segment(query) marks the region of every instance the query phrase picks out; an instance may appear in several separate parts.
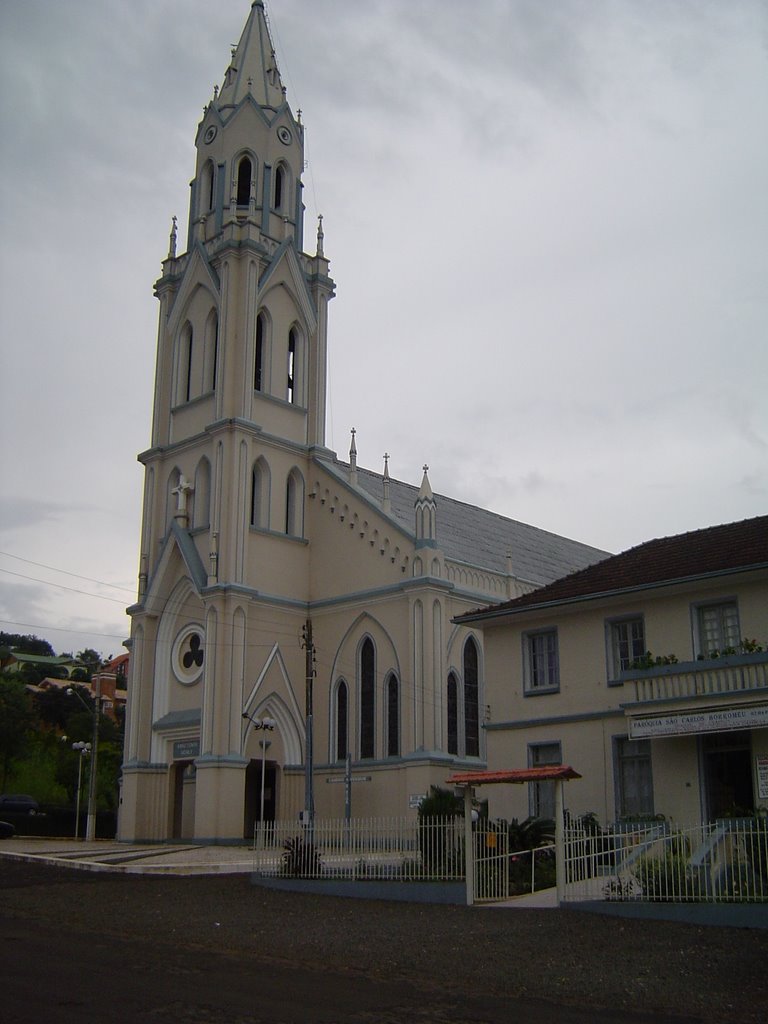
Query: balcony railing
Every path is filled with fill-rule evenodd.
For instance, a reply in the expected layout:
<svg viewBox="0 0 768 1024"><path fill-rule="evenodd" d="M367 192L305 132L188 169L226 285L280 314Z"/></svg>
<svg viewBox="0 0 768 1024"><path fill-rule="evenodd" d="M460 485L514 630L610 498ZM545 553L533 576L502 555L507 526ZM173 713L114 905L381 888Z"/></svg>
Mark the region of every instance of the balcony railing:
<svg viewBox="0 0 768 1024"><path fill-rule="evenodd" d="M623 672L621 679L634 685L634 700L639 703L658 701L680 700L740 693L768 688L768 651L749 654L694 661Z"/></svg>

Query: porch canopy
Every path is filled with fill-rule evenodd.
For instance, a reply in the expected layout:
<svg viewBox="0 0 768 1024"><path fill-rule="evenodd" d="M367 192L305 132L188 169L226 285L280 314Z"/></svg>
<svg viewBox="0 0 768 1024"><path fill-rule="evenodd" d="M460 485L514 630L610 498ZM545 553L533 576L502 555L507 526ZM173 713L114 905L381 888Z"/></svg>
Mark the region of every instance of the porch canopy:
<svg viewBox="0 0 768 1024"><path fill-rule="evenodd" d="M571 767L566 765L551 765L534 767L523 769L514 769L491 771L475 771L454 774L447 779L447 783L459 787L471 787L483 785L504 783L519 784L555 780L564 781L583 777Z"/></svg>

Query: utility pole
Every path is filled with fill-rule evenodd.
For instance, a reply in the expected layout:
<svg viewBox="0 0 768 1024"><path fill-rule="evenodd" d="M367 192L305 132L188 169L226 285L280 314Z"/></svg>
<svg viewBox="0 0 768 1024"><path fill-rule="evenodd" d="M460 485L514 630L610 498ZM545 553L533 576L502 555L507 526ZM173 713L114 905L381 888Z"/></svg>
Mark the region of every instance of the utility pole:
<svg viewBox="0 0 768 1024"><path fill-rule="evenodd" d="M305 708L306 730L305 779L305 813L311 841L311 835L314 819L313 764L313 681L315 673L314 663L315 659L311 619L307 618L304 628L302 645L305 649L306 655L306 699Z"/></svg>

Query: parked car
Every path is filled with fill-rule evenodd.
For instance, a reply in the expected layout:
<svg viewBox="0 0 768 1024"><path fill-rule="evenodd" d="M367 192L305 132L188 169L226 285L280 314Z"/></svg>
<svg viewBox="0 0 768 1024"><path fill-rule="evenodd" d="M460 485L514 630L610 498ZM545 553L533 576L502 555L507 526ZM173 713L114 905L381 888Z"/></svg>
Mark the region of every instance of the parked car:
<svg viewBox="0 0 768 1024"><path fill-rule="evenodd" d="M13 825L7 822L0 821L0 839L12 838L15 833L15 830Z"/></svg>
<svg viewBox="0 0 768 1024"><path fill-rule="evenodd" d="M36 814L39 810L39 806L37 801L29 795L15 794L5 794L0 796L0 815L5 814Z"/></svg>

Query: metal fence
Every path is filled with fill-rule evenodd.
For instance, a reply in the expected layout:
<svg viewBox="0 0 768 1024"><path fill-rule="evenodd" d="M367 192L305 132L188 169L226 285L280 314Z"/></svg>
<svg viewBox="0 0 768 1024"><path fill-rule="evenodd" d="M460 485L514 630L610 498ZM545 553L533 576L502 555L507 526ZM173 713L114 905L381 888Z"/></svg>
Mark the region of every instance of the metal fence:
<svg viewBox="0 0 768 1024"><path fill-rule="evenodd" d="M674 827L665 821L622 825L610 830L569 825L565 831L565 855L566 873L564 896L565 901L588 900L674 902L768 902L768 822L765 818L719 819L714 823L685 828Z"/></svg>
<svg viewBox="0 0 768 1024"><path fill-rule="evenodd" d="M417 820L401 818L315 819L311 826L288 822L266 823L263 827L257 824L254 835L254 870L263 875L302 878L411 881L435 880L454 881L464 879L464 821L462 817L432 817Z"/></svg>

